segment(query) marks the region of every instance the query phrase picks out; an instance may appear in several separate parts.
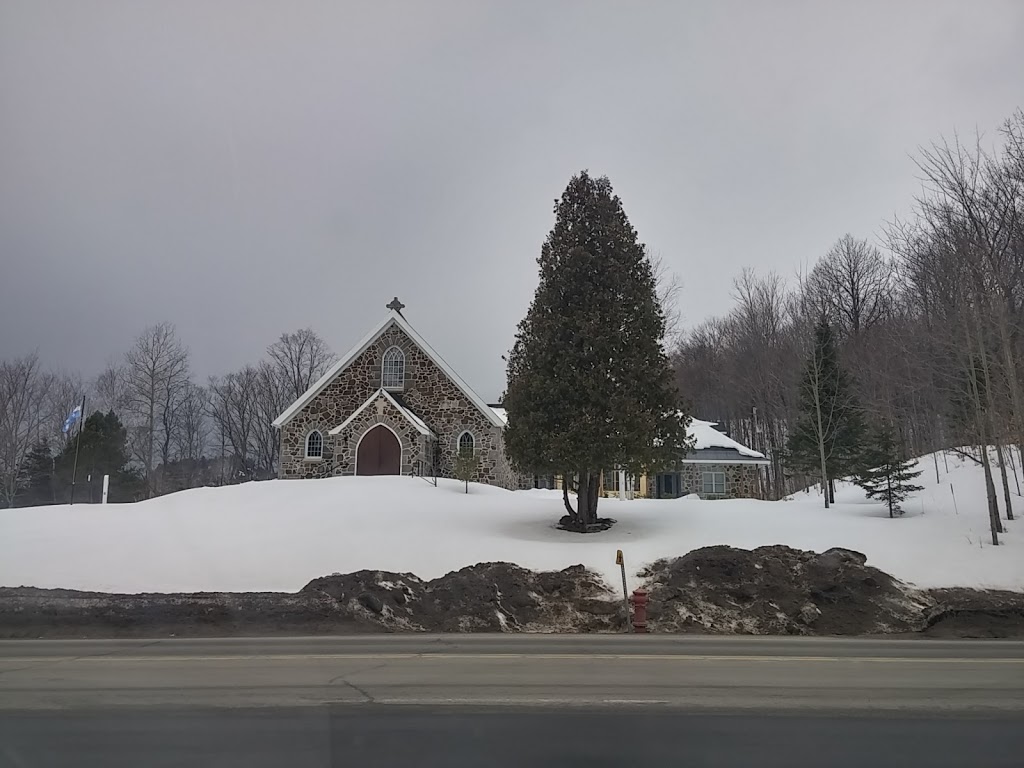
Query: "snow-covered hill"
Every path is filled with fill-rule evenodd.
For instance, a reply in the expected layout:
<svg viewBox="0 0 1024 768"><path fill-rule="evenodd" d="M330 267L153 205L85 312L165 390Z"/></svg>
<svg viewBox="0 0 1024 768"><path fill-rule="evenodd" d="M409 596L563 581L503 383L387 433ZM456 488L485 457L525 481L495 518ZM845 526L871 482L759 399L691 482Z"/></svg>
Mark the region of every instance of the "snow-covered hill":
<svg viewBox="0 0 1024 768"><path fill-rule="evenodd" d="M948 474L941 458L938 485L930 456L922 460L924 490L905 502L906 516L891 521L880 504L867 501L856 486L841 486L835 506L825 511L818 496L805 492L785 501L601 500L600 513L620 521L610 531L582 536L553 528L563 510L559 491L513 492L472 484L468 496L456 481L441 481L437 488L419 478L342 478L302 481L276 481L187 491L136 504L0 510L0 586L58 587L118 592L296 590L313 578L334 572L374 569L411 572L428 579L476 562L504 560L535 569L559 569L579 562L604 574L611 585L619 583L614 551L624 549L631 587L640 582L633 574L646 563L708 545L725 544L746 548L776 543L820 551L837 545L866 553L868 563L923 587L959 585L1024 589L1024 546L1021 542L1022 523L1010 522L1001 547L990 546L981 468L950 455Z"/></svg>

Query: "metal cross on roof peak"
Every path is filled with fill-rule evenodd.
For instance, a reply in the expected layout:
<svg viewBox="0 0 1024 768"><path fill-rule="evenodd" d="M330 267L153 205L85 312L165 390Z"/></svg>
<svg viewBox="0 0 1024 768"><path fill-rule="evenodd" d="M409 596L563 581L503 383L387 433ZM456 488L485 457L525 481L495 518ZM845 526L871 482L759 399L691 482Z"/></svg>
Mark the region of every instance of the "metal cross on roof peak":
<svg viewBox="0 0 1024 768"><path fill-rule="evenodd" d="M397 295L390 303L386 305L386 308L393 311L401 312L401 310L407 306L400 302Z"/></svg>

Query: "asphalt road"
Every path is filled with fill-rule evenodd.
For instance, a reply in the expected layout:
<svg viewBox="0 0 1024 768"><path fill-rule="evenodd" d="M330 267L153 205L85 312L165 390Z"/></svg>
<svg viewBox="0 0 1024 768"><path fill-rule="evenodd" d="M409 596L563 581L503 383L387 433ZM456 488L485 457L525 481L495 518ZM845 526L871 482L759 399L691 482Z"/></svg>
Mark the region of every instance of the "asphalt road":
<svg viewBox="0 0 1024 768"><path fill-rule="evenodd" d="M1024 642L791 638L628 636L430 636L392 635L355 637L130 641L0 641L0 767L217 765L360 766L735 765L780 766L1024 766Z"/></svg>

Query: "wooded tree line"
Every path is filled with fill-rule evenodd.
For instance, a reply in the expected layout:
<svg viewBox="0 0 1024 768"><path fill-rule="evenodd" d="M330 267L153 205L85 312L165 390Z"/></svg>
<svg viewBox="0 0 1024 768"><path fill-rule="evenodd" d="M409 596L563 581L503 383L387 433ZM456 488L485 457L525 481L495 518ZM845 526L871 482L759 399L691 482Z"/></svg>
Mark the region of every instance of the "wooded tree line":
<svg viewBox="0 0 1024 768"><path fill-rule="evenodd" d="M1024 447L1024 208L1024 111L1019 111L1002 125L993 149L978 140L944 139L919 152L917 163L923 183L908 219L885 223L878 245L846 234L808 271L789 283L777 274L745 270L734 282L735 305L727 315L706 321L684 334L673 356L681 389L701 417L719 420L735 437L766 453L773 461L762 478L767 495L776 498L821 480L821 473L794 461L787 449L807 407L807 384L824 324L834 339L841 368L850 379L849 407L871 427L891 426L905 453L916 456L940 449L992 446L973 453L985 469L993 540L1000 529L997 496L1003 495L1005 514L1012 514L1010 447ZM832 479L849 473L849 467L835 467Z"/></svg>
<svg viewBox="0 0 1024 768"><path fill-rule="evenodd" d="M4 506L66 502L70 493L71 462L78 426L65 435L61 428L70 411L87 398L78 476L83 492L75 500L99 500L97 489L103 473L111 474L111 500L132 500L202 485L224 484L276 476L280 441L270 422L325 372L334 359L328 345L310 328L284 334L268 347L266 357L256 364L203 382L196 381L190 365L189 352L169 322L147 327L117 362L112 362L90 383L78 375L44 370L36 353L0 362L0 500Z"/></svg>

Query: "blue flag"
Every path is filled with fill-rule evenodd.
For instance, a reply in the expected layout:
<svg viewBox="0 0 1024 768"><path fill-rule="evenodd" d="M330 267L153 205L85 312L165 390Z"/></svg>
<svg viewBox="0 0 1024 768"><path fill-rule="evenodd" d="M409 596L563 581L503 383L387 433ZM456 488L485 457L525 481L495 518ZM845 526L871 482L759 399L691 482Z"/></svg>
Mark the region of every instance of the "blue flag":
<svg viewBox="0 0 1024 768"><path fill-rule="evenodd" d="M81 418L82 414L82 409L81 405L77 405L67 417L63 425L62 431L66 435Z"/></svg>

